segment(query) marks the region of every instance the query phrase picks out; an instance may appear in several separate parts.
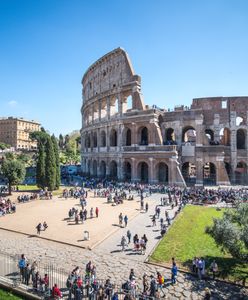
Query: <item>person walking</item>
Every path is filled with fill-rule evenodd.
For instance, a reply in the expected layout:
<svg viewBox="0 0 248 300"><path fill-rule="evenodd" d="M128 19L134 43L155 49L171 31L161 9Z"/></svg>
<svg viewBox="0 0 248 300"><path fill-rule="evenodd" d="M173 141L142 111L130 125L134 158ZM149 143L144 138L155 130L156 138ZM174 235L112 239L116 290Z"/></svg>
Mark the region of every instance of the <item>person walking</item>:
<svg viewBox="0 0 248 300"><path fill-rule="evenodd" d="M176 282L177 275L178 269L176 265L176 262L174 261L172 266L171 273L171 280L172 284L175 284Z"/></svg>
<svg viewBox="0 0 248 300"><path fill-rule="evenodd" d="M127 215L125 215L124 219L125 227L127 227L128 219Z"/></svg>
<svg viewBox="0 0 248 300"><path fill-rule="evenodd" d="M145 206L145 211L148 212L148 203L146 203Z"/></svg>
<svg viewBox="0 0 248 300"><path fill-rule="evenodd" d="M129 229L127 232L128 244L130 244L131 240L131 233Z"/></svg>
<svg viewBox="0 0 248 300"><path fill-rule="evenodd" d="M100 208L96 207L95 212L97 219L99 215L99 209Z"/></svg>
<svg viewBox="0 0 248 300"><path fill-rule="evenodd" d="M127 242L125 236L122 236L121 242L122 250L123 251L125 251L125 246L126 248Z"/></svg>
<svg viewBox="0 0 248 300"><path fill-rule="evenodd" d="M152 220L152 225L153 227L156 226L156 215L153 215Z"/></svg>
<svg viewBox="0 0 248 300"><path fill-rule="evenodd" d="M36 226L37 232L37 234L40 235L41 229L42 224L40 223Z"/></svg>
<svg viewBox="0 0 248 300"><path fill-rule="evenodd" d="M122 227L123 221L123 217L122 213L120 213L119 218L119 226Z"/></svg>
<svg viewBox="0 0 248 300"><path fill-rule="evenodd" d="M213 280L215 280L216 275L218 271L218 266L215 260L211 263L210 268L210 269L213 275Z"/></svg>

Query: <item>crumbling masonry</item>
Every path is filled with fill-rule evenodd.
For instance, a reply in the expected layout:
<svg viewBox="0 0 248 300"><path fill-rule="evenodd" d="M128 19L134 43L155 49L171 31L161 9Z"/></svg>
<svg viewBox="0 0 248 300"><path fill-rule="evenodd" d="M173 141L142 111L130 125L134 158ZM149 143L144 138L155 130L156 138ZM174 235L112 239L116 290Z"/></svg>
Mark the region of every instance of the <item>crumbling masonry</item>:
<svg viewBox="0 0 248 300"><path fill-rule="evenodd" d="M190 108L183 106L177 107L172 111L161 109L156 106L151 107L145 105L141 91L141 77L135 74L130 60L126 52L120 47L102 57L89 67L82 79L83 91L81 142L82 158L82 170L84 174L93 176L114 178L120 180L175 184L182 186L186 185L212 185L247 184L248 143L247 139L248 103L248 97L219 97L194 99Z"/></svg>

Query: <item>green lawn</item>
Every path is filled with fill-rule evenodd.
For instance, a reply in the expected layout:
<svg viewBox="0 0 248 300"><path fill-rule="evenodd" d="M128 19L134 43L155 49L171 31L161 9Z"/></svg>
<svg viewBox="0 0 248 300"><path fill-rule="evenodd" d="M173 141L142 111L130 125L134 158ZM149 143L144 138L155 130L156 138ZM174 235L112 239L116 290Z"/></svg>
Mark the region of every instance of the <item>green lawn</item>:
<svg viewBox="0 0 248 300"><path fill-rule="evenodd" d="M190 269L193 257L205 257L207 268L214 258L217 262L221 271L221 277L227 277L232 280L236 278L240 279L247 275L248 270L248 266L240 263L240 262L232 258L230 254L221 252L220 248L217 247L213 238L205 233L205 227L212 224L213 217L217 218L222 216L224 210L218 211L214 208L198 206L187 205L179 215L165 236L161 241L153 253L150 259L151 262L171 263L171 258L175 257L179 265Z"/></svg>
<svg viewBox="0 0 248 300"><path fill-rule="evenodd" d="M22 191L35 192L40 190L40 188L39 188L35 185L18 185L19 192L20 191ZM69 189L73 186L59 186L61 187L57 190L53 191L53 194L54 196L61 195L64 189Z"/></svg>
<svg viewBox="0 0 248 300"><path fill-rule="evenodd" d="M21 298L12 294L12 293L2 290L0 290L0 299L3 300L20 300L24 298Z"/></svg>

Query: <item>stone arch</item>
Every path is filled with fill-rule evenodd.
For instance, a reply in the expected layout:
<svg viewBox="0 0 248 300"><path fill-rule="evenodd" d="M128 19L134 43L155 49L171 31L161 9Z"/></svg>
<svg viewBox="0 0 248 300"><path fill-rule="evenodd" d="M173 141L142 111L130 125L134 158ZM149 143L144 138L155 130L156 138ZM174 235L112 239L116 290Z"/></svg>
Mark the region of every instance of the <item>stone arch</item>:
<svg viewBox="0 0 248 300"><path fill-rule="evenodd" d="M132 166L130 162L129 161L125 161L124 164L124 169L123 167L124 172L123 176L124 180L129 181L131 180L132 168Z"/></svg>
<svg viewBox="0 0 248 300"><path fill-rule="evenodd" d="M196 167L194 163L190 162L185 162L182 166L182 174L184 178L186 184L189 185L194 185L196 182Z"/></svg>
<svg viewBox="0 0 248 300"><path fill-rule="evenodd" d="M203 184L206 185L216 185L217 171L215 164L211 162L207 162L203 167Z"/></svg>
<svg viewBox="0 0 248 300"><path fill-rule="evenodd" d="M97 176L97 162L95 159L93 162L93 174L91 175L96 176Z"/></svg>
<svg viewBox="0 0 248 300"><path fill-rule="evenodd" d="M149 141L148 132L148 130L146 126L142 126L144 127L140 127L138 131L138 136L139 144L142 145L148 145Z"/></svg>
<svg viewBox="0 0 248 300"><path fill-rule="evenodd" d="M148 164L145 162L140 162L138 165L138 177L141 182L145 182L145 183L149 182L149 171Z"/></svg>
<svg viewBox="0 0 248 300"><path fill-rule="evenodd" d="M169 181L169 169L167 164L163 162L159 162L156 167L157 179L159 183L168 183Z"/></svg>
<svg viewBox="0 0 248 300"><path fill-rule="evenodd" d="M225 127L226 128L223 128L221 129L219 134L220 138L220 144L227 146L230 146L231 134L231 133L230 129Z"/></svg>
<svg viewBox="0 0 248 300"><path fill-rule="evenodd" d="M124 127L123 134L123 146L131 146L132 142L132 132L130 128L126 127L125 129Z"/></svg>
<svg viewBox="0 0 248 300"><path fill-rule="evenodd" d="M91 160L88 160L87 165L87 172L90 176L91 170Z"/></svg>
<svg viewBox="0 0 248 300"><path fill-rule="evenodd" d="M183 128L182 133L182 142L196 142L196 131L194 127L192 126L187 126Z"/></svg>
<svg viewBox="0 0 248 300"><path fill-rule="evenodd" d="M106 133L103 129L100 134L100 146L102 147L106 147Z"/></svg>
<svg viewBox="0 0 248 300"><path fill-rule="evenodd" d="M237 144L237 149L246 149L246 130L242 129L238 129L236 135L237 142L236 146Z"/></svg>
<svg viewBox="0 0 248 300"><path fill-rule="evenodd" d="M214 131L213 130L208 128L209 129L205 129L205 136L207 137L209 144L213 144L214 140Z"/></svg>
<svg viewBox="0 0 248 300"><path fill-rule="evenodd" d="M110 162L109 169L110 172L109 173L110 178L117 180L117 175L118 173L117 162L113 160Z"/></svg>
<svg viewBox="0 0 248 300"><path fill-rule="evenodd" d="M230 181L231 181L232 173L232 168L230 163L226 162L224 162L225 166L225 169L227 173L229 180Z"/></svg>
<svg viewBox="0 0 248 300"><path fill-rule="evenodd" d="M105 176L106 178L106 162L105 161L101 161L100 166L100 176L104 178Z"/></svg>
<svg viewBox="0 0 248 300"><path fill-rule="evenodd" d="M165 135L164 144L167 145L175 144L175 133L174 129L170 127L171 128L166 128L165 131Z"/></svg>
<svg viewBox="0 0 248 300"><path fill-rule="evenodd" d="M115 129L111 129L110 136L110 146L112 147L116 147L117 145L117 131Z"/></svg>
<svg viewBox="0 0 248 300"><path fill-rule="evenodd" d="M93 134L93 147L96 148L98 143L96 142L98 142L97 139L97 134L95 131Z"/></svg>
<svg viewBox="0 0 248 300"><path fill-rule="evenodd" d="M247 168L247 164L245 162L241 161L239 163L238 161L235 171L235 183L241 185L247 185L248 183Z"/></svg>

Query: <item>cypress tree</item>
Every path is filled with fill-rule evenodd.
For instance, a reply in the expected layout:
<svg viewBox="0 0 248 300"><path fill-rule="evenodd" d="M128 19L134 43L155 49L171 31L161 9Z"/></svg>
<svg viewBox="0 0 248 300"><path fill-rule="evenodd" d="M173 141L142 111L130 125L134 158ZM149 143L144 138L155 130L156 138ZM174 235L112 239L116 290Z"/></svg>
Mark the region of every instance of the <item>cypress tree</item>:
<svg viewBox="0 0 248 300"><path fill-rule="evenodd" d="M50 136L48 136L47 141L45 147L46 156L45 159L46 169L45 167L46 173L46 185L48 188L48 190L52 191L55 189L56 183L56 161L53 144L52 140Z"/></svg>
<svg viewBox="0 0 248 300"><path fill-rule="evenodd" d="M45 188L46 181L45 178L46 174L45 169L45 152L44 145L41 143L39 143L38 150L38 156L36 168L36 178L37 186L43 189Z"/></svg>
<svg viewBox="0 0 248 300"><path fill-rule="evenodd" d="M52 139L54 151L55 156L56 172L56 177L55 188L58 189L59 189L60 184L61 180L60 173L60 164L59 153L58 144L56 139L54 135L52 135L51 139Z"/></svg>

